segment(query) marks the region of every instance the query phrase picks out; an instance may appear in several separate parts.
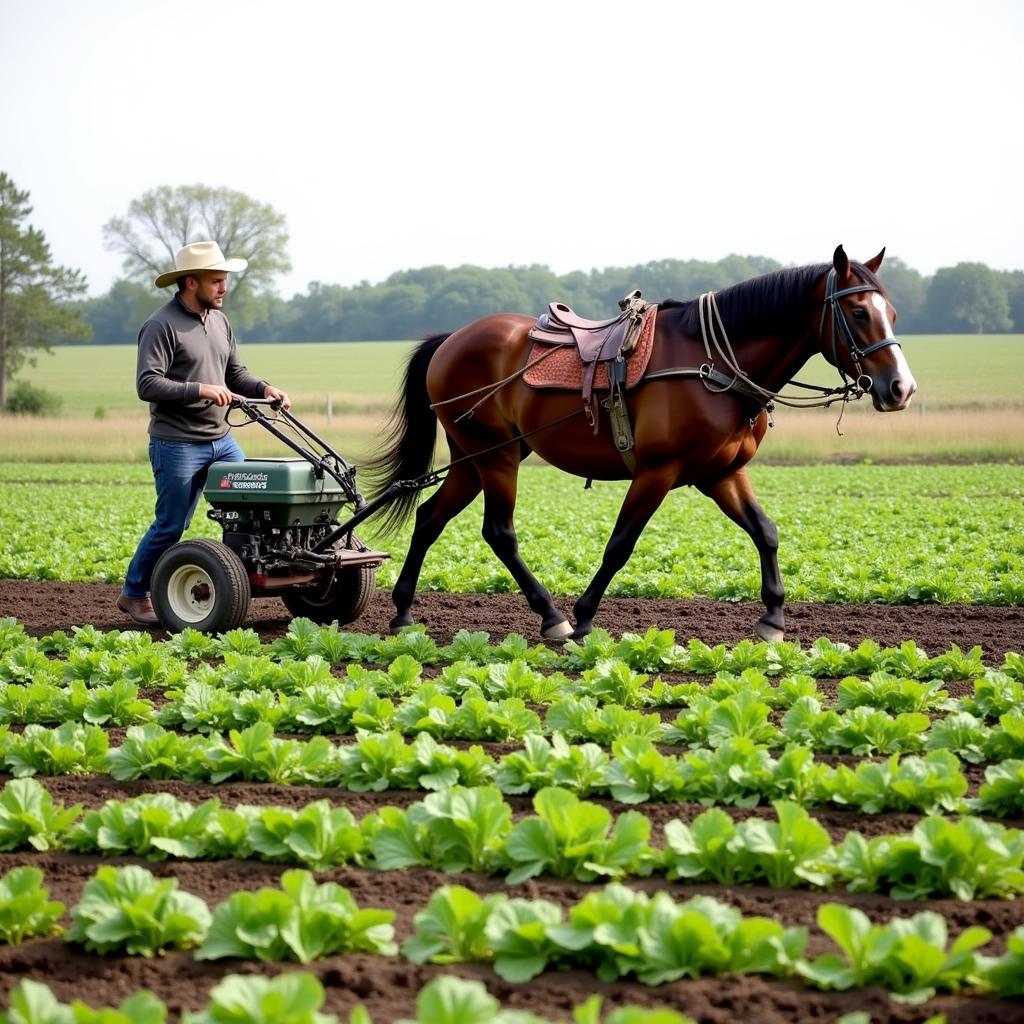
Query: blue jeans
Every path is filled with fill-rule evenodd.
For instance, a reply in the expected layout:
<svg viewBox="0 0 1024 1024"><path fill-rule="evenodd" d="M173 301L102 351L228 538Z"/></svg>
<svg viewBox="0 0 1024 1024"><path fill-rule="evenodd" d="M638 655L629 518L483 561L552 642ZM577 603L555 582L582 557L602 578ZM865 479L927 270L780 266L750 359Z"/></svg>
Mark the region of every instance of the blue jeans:
<svg viewBox="0 0 1024 1024"><path fill-rule="evenodd" d="M211 442L198 442L150 439L149 455L155 479L156 491L155 519L143 537L129 565L123 590L127 597L143 597L149 594L151 575L158 560L167 549L178 542L190 523L206 480L209 465L217 461L239 462L245 459L244 453L229 432L223 437Z"/></svg>

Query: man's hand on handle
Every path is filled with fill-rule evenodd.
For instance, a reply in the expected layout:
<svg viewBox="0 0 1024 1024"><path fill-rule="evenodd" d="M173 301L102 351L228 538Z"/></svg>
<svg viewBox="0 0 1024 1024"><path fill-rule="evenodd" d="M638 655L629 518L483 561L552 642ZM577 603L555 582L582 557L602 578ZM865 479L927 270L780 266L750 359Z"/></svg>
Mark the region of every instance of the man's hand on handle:
<svg viewBox="0 0 1024 1024"><path fill-rule="evenodd" d="M207 400L218 406L225 406L229 405L233 397L231 390L226 385L210 384L200 384L200 389L199 396L200 400Z"/></svg>
<svg viewBox="0 0 1024 1024"><path fill-rule="evenodd" d="M218 406L227 406L236 398L226 385L210 384L200 384L199 400L206 400ZM265 385L264 398L280 401L282 408L288 410L291 406L290 399L286 392L270 385Z"/></svg>
<svg viewBox="0 0 1024 1024"><path fill-rule="evenodd" d="M264 397L270 399L275 399L280 401L281 405L285 410L290 409L291 405L290 399L286 392L270 385L266 385L264 393Z"/></svg>

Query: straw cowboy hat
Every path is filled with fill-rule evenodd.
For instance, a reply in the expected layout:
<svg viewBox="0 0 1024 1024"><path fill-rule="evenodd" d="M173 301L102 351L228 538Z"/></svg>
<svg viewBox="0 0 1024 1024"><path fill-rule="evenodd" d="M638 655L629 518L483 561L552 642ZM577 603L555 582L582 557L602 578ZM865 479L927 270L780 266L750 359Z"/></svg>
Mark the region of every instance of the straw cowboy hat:
<svg viewBox="0 0 1024 1024"><path fill-rule="evenodd" d="M216 241L200 241L188 244L178 251L175 261L175 269L162 274L155 279L155 287L162 288L171 285L181 276L202 271L216 271L239 272L245 270L249 262L243 258L226 259Z"/></svg>

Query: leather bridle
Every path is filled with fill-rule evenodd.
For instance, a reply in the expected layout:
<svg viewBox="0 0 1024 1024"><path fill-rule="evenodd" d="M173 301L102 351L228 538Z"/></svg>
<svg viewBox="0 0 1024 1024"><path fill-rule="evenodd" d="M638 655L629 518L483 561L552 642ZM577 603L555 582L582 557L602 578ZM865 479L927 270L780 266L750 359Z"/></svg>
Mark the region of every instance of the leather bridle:
<svg viewBox="0 0 1024 1024"><path fill-rule="evenodd" d="M845 384L848 378L839 358L838 341L841 332L848 353L857 373L856 386L865 392L870 391L873 382L870 376L863 371L862 360L879 349L893 345L901 347L900 341L894 336L886 337L863 348L858 345L839 300L846 295L863 292L882 292L878 286L865 283L836 290L837 272L833 267L829 272L826 282L823 308L819 329L819 343L825 352L825 328L826 318L831 320L831 360Z"/></svg>

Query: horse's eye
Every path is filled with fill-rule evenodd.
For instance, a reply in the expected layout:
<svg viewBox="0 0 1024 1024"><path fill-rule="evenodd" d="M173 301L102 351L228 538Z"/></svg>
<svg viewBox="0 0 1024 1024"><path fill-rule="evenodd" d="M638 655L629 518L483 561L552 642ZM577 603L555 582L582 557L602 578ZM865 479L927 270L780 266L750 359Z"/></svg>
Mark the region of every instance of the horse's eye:
<svg viewBox="0 0 1024 1024"><path fill-rule="evenodd" d="M856 319L863 320L869 319L869 314L863 307L856 307L852 312L852 316Z"/></svg>

